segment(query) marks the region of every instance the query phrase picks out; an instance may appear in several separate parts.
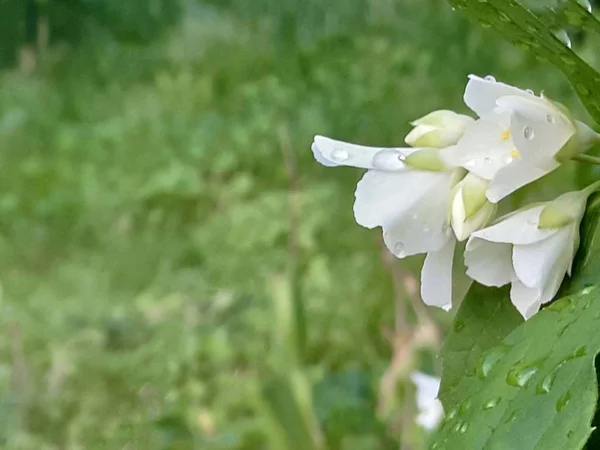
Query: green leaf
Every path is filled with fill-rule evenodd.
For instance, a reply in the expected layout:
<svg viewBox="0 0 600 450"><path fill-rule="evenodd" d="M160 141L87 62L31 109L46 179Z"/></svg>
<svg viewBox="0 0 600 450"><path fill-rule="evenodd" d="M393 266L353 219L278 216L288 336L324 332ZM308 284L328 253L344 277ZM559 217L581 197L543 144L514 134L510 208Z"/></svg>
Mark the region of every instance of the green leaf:
<svg viewBox="0 0 600 450"><path fill-rule="evenodd" d="M581 449L592 430L590 425L596 405L597 387L594 360L600 349L600 290L590 285L597 285L600 272L600 195L595 195L588 203L588 210L581 226L581 244L573 271L573 278L565 281L562 292L575 295L562 298L537 314L530 320L517 326L522 320L511 315L516 313L510 304L507 291L474 286L461 306L443 352L444 368L440 397L444 405L447 420L437 434L432 448L505 449Z"/></svg>
<svg viewBox="0 0 600 450"><path fill-rule="evenodd" d="M487 288L478 284L474 283L460 307L455 318L452 330L447 337L442 351L443 373L440 391L440 398L444 405L450 406L459 404L467 397L471 389L473 379L476 375L476 365L482 353L498 344L514 329L524 321L510 302L508 295L508 289Z"/></svg>
<svg viewBox="0 0 600 450"><path fill-rule="evenodd" d="M570 20L577 20L574 15L566 15L565 11L544 9L544 20L514 0L448 0L454 7L464 11L479 22L484 27L493 28L505 39L520 49L527 51L540 60L552 62L568 78L585 107L596 122L600 124L600 98L592 93L600 92L600 75L553 34L552 24L561 22L566 17Z"/></svg>
<svg viewBox="0 0 600 450"><path fill-rule="evenodd" d="M447 410L447 420L437 435L432 448L499 449L516 449L565 450L582 448L592 430L590 424L595 410L597 393L594 359L600 348L600 290L590 288L577 295L564 298L539 313L511 333L502 343L483 354L477 366L477 377L472 377L468 395L462 403Z"/></svg>

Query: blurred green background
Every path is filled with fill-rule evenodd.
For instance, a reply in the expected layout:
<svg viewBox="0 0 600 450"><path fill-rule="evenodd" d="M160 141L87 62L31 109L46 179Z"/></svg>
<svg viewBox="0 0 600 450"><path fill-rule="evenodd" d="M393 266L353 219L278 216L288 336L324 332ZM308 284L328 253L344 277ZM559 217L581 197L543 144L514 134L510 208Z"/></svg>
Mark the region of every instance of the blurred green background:
<svg viewBox="0 0 600 450"><path fill-rule="evenodd" d="M414 368L440 375L440 362L436 357L451 315L421 307L417 293L419 257L398 264L381 249L380 230L361 229L352 218L353 191L361 170L323 168L314 161L309 147L314 134L375 146L400 146L412 120L441 107L468 113L461 100L468 73L489 75L551 96L582 112L568 84L556 70L503 43L500 37L473 24L440 0L0 0L0 274L0 448L12 450L107 449L355 450L424 449L428 436L415 425L414 387L406 379ZM588 174L569 164L537 185L536 196L546 197L584 182ZM573 44L592 60L596 57L582 34ZM526 190L513 203L530 197Z"/></svg>

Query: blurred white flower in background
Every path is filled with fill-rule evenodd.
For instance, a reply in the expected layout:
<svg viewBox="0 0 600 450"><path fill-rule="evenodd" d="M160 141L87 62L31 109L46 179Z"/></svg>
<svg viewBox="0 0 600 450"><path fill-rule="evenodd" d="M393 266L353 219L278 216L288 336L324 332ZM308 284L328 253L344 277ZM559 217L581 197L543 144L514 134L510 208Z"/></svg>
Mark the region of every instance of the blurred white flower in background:
<svg viewBox="0 0 600 450"><path fill-rule="evenodd" d="M416 418L416 422L425 429L429 431L435 429L439 424L443 418L444 413L442 404L437 398L440 385L440 379L430 375L419 372L414 372L409 376L416 387L416 401L418 410L418 414Z"/></svg>

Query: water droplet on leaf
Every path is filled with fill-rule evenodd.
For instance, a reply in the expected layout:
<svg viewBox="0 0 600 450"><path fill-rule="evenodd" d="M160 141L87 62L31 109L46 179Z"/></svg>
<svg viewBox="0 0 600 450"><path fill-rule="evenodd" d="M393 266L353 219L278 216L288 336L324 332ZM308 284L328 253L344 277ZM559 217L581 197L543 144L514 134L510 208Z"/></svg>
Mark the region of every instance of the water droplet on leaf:
<svg viewBox="0 0 600 450"><path fill-rule="evenodd" d="M557 412L561 412L567 405L570 401L571 395L569 391L566 392L566 393L559 398L556 404L556 410Z"/></svg>
<svg viewBox="0 0 600 450"><path fill-rule="evenodd" d="M486 352L482 357L477 367L477 373L480 378L484 379L490 372L497 363L506 353L509 349L509 346L502 345L493 348Z"/></svg>
<svg viewBox="0 0 600 450"><path fill-rule="evenodd" d="M540 368L533 364L529 365L525 365L521 363L517 363L516 365L511 368L507 374L506 379L507 384L516 387L524 387L529 381L537 372Z"/></svg>
<svg viewBox="0 0 600 450"><path fill-rule="evenodd" d="M486 75L484 79L488 81L495 82L496 82L496 78L495 77L491 75Z"/></svg>
<svg viewBox="0 0 600 450"><path fill-rule="evenodd" d="M500 402L501 398L499 397L495 397L485 402L483 406L483 409L486 410L493 408Z"/></svg>
<svg viewBox="0 0 600 450"><path fill-rule="evenodd" d="M549 311L559 312L567 308L571 305L571 299L567 297L559 300L553 303L548 307L545 309L551 310Z"/></svg>

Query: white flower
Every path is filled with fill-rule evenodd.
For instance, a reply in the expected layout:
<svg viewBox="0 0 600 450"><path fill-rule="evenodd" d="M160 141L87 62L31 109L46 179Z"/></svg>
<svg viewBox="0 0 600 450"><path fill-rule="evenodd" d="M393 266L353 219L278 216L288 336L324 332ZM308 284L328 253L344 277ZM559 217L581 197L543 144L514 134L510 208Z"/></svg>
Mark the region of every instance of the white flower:
<svg viewBox="0 0 600 450"><path fill-rule="evenodd" d="M414 372L409 376L416 387L416 402L419 413L415 421L426 430L432 430L436 428L442 420L444 413L442 404L437 398L440 385L440 379L436 377L419 372Z"/></svg>
<svg viewBox="0 0 600 450"><path fill-rule="evenodd" d="M454 187L455 188L455 193L452 201L451 216L451 224L458 241L466 240L473 232L487 225L496 212L497 206L488 201L485 194L490 182L470 173Z"/></svg>
<svg viewBox="0 0 600 450"><path fill-rule="evenodd" d="M442 148L454 145L463 134L467 126L475 120L468 116L459 114L453 111L447 110L439 110L428 114L421 118L410 123L415 127L406 137L405 142L409 145L415 147L427 147Z"/></svg>
<svg viewBox="0 0 600 450"><path fill-rule="evenodd" d="M547 174L572 157L600 141L600 136L583 123L573 119L564 107L545 98L536 96L530 91L526 91L498 82L492 77L481 78L471 74L464 96L465 103L480 117L473 125L469 126L453 150L443 155L449 165L460 165L479 176L491 182L486 194L489 200L495 203L521 187Z"/></svg>
<svg viewBox="0 0 600 450"><path fill-rule="evenodd" d="M367 228L382 227L384 241L388 249L398 258L416 254L427 253L421 276L421 295L425 303L447 309L451 308L452 288L452 269L454 249L456 240L449 225L449 211L452 189L464 174L463 169L448 168L441 162L440 155L446 149L392 148L374 148L345 143L316 135L312 148L316 160L327 166L344 165L369 169L358 184L355 193L354 214L357 222Z"/></svg>
<svg viewBox="0 0 600 450"><path fill-rule="evenodd" d="M500 286L511 283L511 301L526 320L537 312L541 305L551 301L557 292L565 275L570 273L573 259L579 243L579 226L585 210L587 198L598 186L599 182L581 191L571 192L562 195L553 201L532 206L519 210L500 219L496 224L473 233L467 244L465 255L467 274L473 279L487 286Z"/></svg>

